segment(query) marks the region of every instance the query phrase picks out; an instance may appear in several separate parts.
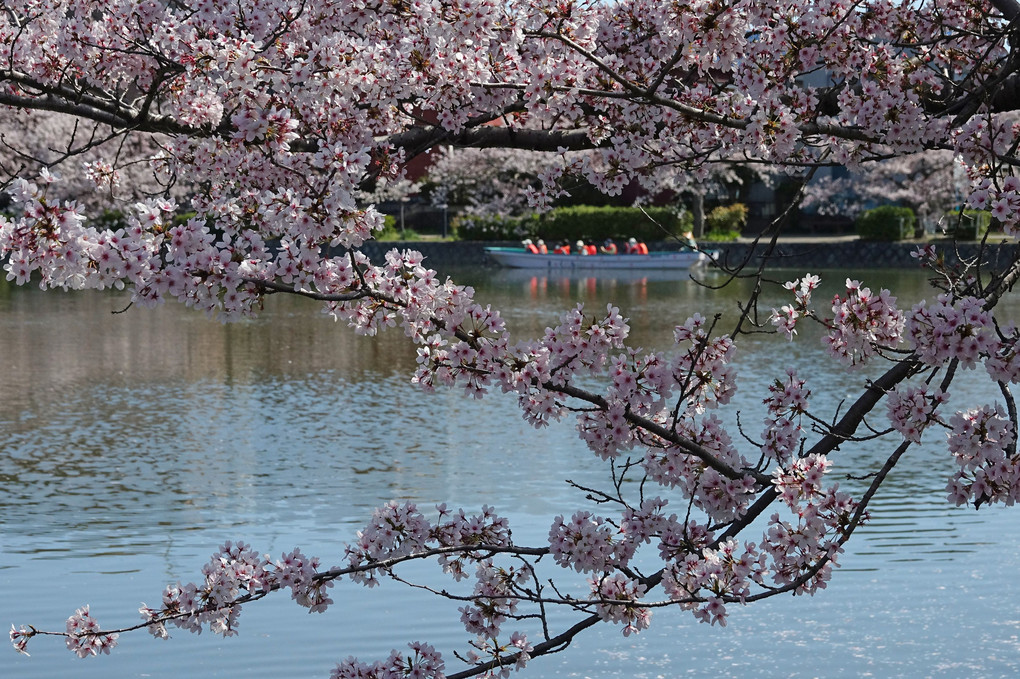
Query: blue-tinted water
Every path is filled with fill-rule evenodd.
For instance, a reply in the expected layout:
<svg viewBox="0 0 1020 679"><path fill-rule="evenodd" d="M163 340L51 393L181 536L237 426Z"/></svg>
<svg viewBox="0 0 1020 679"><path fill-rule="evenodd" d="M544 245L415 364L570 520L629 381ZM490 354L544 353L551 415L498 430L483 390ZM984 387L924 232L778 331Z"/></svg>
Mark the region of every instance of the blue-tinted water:
<svg viewBox="0 0 1020 679"><path fill-rule="evenodd" d="M488 503L510 518L517 544L542 544L552 517L586 505L563 479L590 485L605 479L604 466L577 440L571 420L536 432L522 420L514 402L497 394L476 402L451 391L425 396L408 382L415 356L397 330L374 340L357 337L301 300L273 297L259 320L225 326L175 306L110 315L125 305L118 295L44 293L30 288L0 291L0 615L0 621L59 630L73 609L87 603L103 625L132 625L140 602L155 604L166 582L195 580L208 556L226 539L242 539L275 556L297 546L334 564L374 506L393 498L476 508ZM727 628L703 626L681 612L656 611L651 629L626 639L614 625L595 628L557 656L536 660L526 675L536 677L1010 677L1020 674L1020 600L1014 575L1020 560L1020 533L1015 512L1003 508L957 509L944 503L942 489L954 463L936 442L913 452L873 506L874 521L853 540L829 588L813 598L783 597L733 611ZM391 583L370 592L346 583L333 590L336 605L324 615L308 615L283 595L251 606L241 619L240 637L230 639L177 632L169 643L152 640L144 632L125 636L112 656L78 661L59 640L33 639L30 659L0 650L0 677L326 677L336 661L353 654L372 661L416 638L443 649L450 672L463 668L451 654L467 642L455 606ZM578 299L602 309L610 298L630 317L636 346L667 347L673 325L694 311L724 314L720 327L732 326L740 291L713 292L681 279L629 277L605 279L533 276L519 272L463 271L458 274L478 288L478 298L500 308L520 335L535 335ZM792 362L811 380L818 406L855 396L867 374L847 372L827 362L818 344L760 337L744 343L738 358L744 389L737 405L748 422L760 412L761 388ZM867 283L905 289L904 301L924 292L920 276L885 272L864 276ZM995 392L979 373L968 373L952 392L974 403L994 400ZM873 469L887 449L873 444L845 450L838 462ZM831 273L826 279L838 285L847 274Z"/></svg>

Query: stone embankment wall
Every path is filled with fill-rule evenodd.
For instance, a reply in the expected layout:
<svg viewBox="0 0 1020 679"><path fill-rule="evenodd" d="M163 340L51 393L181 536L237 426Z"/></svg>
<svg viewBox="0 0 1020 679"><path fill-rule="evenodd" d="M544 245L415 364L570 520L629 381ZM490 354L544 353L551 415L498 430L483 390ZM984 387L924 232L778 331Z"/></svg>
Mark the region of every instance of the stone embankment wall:
<svg viewBox="0 0 1020 679"><path fill-rule="evenodd" d="M915 268L919 265L911 255L919 243L896 243L854 240L829 240L819 239L782 241L778 244L770 268L794 268L802 270L841 269ZM517 242L485 242L469 241L447 242L379 242L371 241L361 248L375 262L382 262L385 252L395 247L413 249L422 252L429 267L440 270L450 266L461 266L487 263L483 248L487 246L520 246ZM711 247L720 251L720 260L734 266L747 258L750 252L750 265L757 266L765 249L763 245L738 242L720 244ZM978 255L981 244L968 242L954 244L948 241L932 243L943 253L947 260L970 259ZM1011 244L989 244L982 259L993 264L997 262L1004 263L1014 254L1016 246ZM650 244L653 250L659 247L666 250L666 244Z"/></svg>
<svg viewBox="0 0 1020 679"><path fill-rule="evenodd" d="M912 255L921 244L916 242L891 242L848 240L824 241L820 240L783 242L777 244L770 268L790 267L800 269L865 269L918 268L918 262ZM1014 254L1016 246L1011 244L987 244L983 253L979 242L932 241L932 245L949 261L972 260L980 255L983 261L991 263L999 262L1004 263ZM751 265L758 265L766 247L742 243L730 243L720 247L722 260L736 265L751 253Z"/></svg>

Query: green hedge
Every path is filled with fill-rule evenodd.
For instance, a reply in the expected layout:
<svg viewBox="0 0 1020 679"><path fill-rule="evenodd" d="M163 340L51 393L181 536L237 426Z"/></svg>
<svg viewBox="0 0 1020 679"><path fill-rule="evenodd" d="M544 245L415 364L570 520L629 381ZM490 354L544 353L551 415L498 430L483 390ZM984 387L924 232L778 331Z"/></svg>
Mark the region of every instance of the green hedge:
<svg viewBox="0 0 1020 679"><path fill-rule="evenodd" d="M515 240L536 236L538 218L531 215L520 217L512 217L488 215L459 215L453 219L451 225L452 231L456 237L462 240L496 241Z"/></svg>
<svg viewBox="0 0 1020 679"><path fill-rule="evenodd" d="M579 239L601 241L609 238L622 240L633 237L643 241L661 241L690 229L691 216L687 213L680 217L670 208L659 207L642 209L631 207L593 206L569 206L556 208L540 216L532 215L518 218L500 217L460 216L455 221L455 229L458 237L464 240L511 240L540 237L551 243L563 240L575 241Z"/></svg>
<svg viewBox="0 0 1020 679"><path fill-rule="evenodd" d="M642 241L659 241L668 239L672 235L679 236L683 230L681 221L672 209L666 208L604 207L590 206L559 207L546 214L539 225L540 233L545 239L554 241L564 239L572 241L579 239L601 241L608 238L619 239L636 238Z"/></svg>
<svg viewBox="0 0 1020 679"><path fill-rule="evenodd" d="M893 241L913 238L916 222L916 217L914 212L911 208L886 205L862 212L856 220L856 229L859 236L866 240Z"/></svg>

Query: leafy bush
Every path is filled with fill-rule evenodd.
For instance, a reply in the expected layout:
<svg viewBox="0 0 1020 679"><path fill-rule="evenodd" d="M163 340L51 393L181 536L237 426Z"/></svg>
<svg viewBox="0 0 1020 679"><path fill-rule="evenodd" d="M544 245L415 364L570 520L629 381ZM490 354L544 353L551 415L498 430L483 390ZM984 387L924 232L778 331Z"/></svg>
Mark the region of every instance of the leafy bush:
<svg viewBox="0 0 1020 679"><path fill-rule="evenodd" d="M395 216L391 215L384 215L384 226L383 230L375 233L374 238L378 241L416 241L421 240L421 236L415 231L410 229L406 229L402 232L397 226L397 221Z"/></svg>
<svg viewBox="0 0 1020 679"><path fill-rule="evenodd" d="M943 225L948 235L961 240L979 240L987 233L995 221L989 211L973 210L963 210L962 219L959 209L946 212Z"/></svg>
<svg viewBox="0 0 1020 679"><path fill-rule="evenodd" d="M735 232L738 236L747 222L748 210L747 206L742 203L735 203L730 205L715 207L706 217L706 231L710 240L721 240L729 238L712 238L712 233L718 233L725 236Z"/></svg>
<svg viewBox="0 0 1020 679"><path fill-rule="evenodd" d="M868 240L893 241L912 238L914 234L916 223L916 217L912 208L889 205L884 205L861 213L856 220L856 229L860 238Z"/></svg>

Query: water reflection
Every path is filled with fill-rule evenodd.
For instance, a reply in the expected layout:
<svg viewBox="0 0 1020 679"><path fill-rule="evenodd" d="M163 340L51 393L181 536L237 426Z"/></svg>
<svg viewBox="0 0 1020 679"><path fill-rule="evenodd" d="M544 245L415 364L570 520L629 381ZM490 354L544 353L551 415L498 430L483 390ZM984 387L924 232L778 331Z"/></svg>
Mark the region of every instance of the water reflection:
<svg viewBox="0 0 1020 679"><path fill-rule="evenodd" d="M140 600L153 601L164 581L189 578L221 540L245 537L272 554L300 545L333 561L373 506L392 498L478 507L485 502L510 515L521 543L543 540L550 516L576 508L583 500L562 481L596 484L605 471L577 439L571 421L536 433L522 420L512 399L498 395L468 403L455 391L426 396L409 384L415 354L397 330L369 340L346 331L302 299L271 298L261 319L225 326L176 306L111 315L125 304L116 293L67 295L20 288L0 294L0 349L4 358L4 387L0 393L0 607L6 623L32 620L57 628L73 608L88 601L127 624ZM1013 676L1017 669L1018 587L1009 575L1020 557L1013 515L993 507L978 513L946 506L940 493L953 464L938 444L915 450L910 465L894 473L874 508L874 520L844 559L845 567L824 595L811 600L783 600L736 613L727 630L707 629L668 613L649 633L622 641L617 627L600 630L532 676L617 677L621 659L636 676L696 674L718 676L827 676L835 666L850 674L960 676L963 665L982 676ZM309 621L284 601L259 610L237 640L180 640L162 646L138 637L114 658L81 664L60 648L40 644L31 660L0 655L0 676L179 676L186 671L206 676L326 676L332 661L352 653L382 654L405 637L459 644L458 616L411 612L418 600L397 588L369 594L345 592L342 612ZM598 311L612 300L630 320L635 346L668 348L674 326L693 312L719 317L720 329L735 325L747 282L716 292L684 276L615 275L611 278L470 269L452 272L458 280L475 286L478 300L501 309L516 336L537 336L575 302ZM821 412L856 394L872 373L845 371L825 361L815 336L791 344L756 335L743 342L735 363L745 382L729 416L755 423L765 385L794 363L810 378ZM924 278L892 271L865 275L866 284L900 291L904 306L924 295ZM888 452L881 444L864 444L839 452L836 462L873 470ZM971 371L953 391L974 403L996 397L982 374ZM820 300L836 292L847 273L827 275ZM771 292L762 300L765 309L787 301ZM963 622L945 611L968 611ZM1015 298L1005 315L1018 318Z"/></svg>

